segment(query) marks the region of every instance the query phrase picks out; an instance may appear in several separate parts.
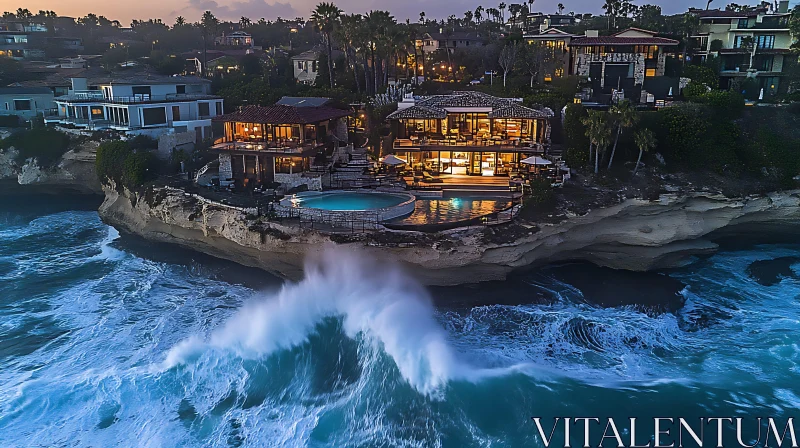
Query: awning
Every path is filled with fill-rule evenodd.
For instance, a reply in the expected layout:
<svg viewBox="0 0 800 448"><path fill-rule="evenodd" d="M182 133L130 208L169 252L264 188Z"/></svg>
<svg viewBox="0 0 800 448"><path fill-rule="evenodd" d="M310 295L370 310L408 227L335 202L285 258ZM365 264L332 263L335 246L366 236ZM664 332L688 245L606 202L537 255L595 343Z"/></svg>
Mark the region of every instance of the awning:
<svg viewBox="0 0 800 448"><path fill-rule="evenodd" d="M382 163L393 166L402 165L407 163L407 162L394 155L388 155L381 159L381 163Z"/></svg>
<svg viewBox="0 0 800 448"><path fill-rule="evenodd" d="M521 160L521 164L522 163L530 165L538 165L536 166L548 165L552 164L552 162L548 160L538 156L532 156L525 159Z"/></svg>

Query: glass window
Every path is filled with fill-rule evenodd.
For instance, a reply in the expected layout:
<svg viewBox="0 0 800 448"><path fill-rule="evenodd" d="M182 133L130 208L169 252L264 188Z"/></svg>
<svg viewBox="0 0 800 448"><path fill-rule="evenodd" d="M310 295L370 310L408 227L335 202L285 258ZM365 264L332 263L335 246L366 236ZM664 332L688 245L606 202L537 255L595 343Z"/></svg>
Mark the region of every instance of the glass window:
<svg viewBox="0 0 800 448"><path fill-rule="evenodd" d="M32 110L31 109L31 100L14 100L14 109L18 111Z"/></svg>
<svg viewBox="0 0 800 448"><path fill-rule="evenodd" d="M203 103L198 103L198 114L202 117L206 117L210 115L210 108L209 103L205 102L201 102Z"/></svg>
<svg viewBox="0 0 800 448"><path fill-rule="evenodd" d="M647 70L646 68L645 76L648 77L655 77L656 75L656 69L654 68L648 68Z"/></svg>

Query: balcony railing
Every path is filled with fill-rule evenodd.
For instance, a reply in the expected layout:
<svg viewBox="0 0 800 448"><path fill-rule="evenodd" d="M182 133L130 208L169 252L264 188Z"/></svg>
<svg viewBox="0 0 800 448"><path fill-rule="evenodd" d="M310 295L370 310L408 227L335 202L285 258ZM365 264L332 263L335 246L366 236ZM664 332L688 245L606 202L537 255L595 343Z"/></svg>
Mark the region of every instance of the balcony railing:
<svg viewBox="0 0 800 448"><path fill-rule="evenodd" d="M258 141L254 142L224 142L213 145L212 149L224 151L264 152L277 152L291 154L300 154L306 151L319 146L316 142L293 142L285 141L281 142L273 141Z"/></svg>
<svg viewBox="0 0 800 448"><path fill-rule="evenodd" d="M94 91L77 91L67 95L56 98L56 101L82 103L93 103L126 104L138 104L159 103L203 100L222 99L218 96L205 94L177 94L155 95L139 95L124 97L105 97L102 92Z"/></svg>
<svg viewBox="0 0 800 448"><path fill-rule="evenodd" d="M460 138L434 138L412 139L395 139L393 143L393 149L401 149L440 147L490 148L495 149L520 150L540 150L544 149L544 145L529 139L493 137L484 139Z"/></svg>

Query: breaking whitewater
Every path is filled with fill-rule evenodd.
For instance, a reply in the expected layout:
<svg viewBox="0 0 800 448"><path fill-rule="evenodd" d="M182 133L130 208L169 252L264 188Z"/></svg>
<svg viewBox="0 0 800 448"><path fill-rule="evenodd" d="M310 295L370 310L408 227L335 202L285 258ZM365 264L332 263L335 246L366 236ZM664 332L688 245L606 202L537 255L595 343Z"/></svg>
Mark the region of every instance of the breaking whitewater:
<svg viewBox="0 0 800 448"><path fill-rule="evenodd" d="M514 282L478 288L423 289L396 267L332 251L309 263L304 281L286 284L263 273L168 247L121 238L91 211L57 211L34 205L0 209L0 445L7 446L465 446L544 446L531 417L597 416L616 419L665 417L756 416L786 418L800 406L800 385L796 369L800 354L796 341L800 311L800 246L783 244L721 253L669 274L649 288L623 288L630 275L606 271L592 283L565 280L568 267L542 269ZM674 295L677 282L676 306L643 306L648 300L637 295ZM590 297L602 283L620 303L599 303ZM442 300L441 295L479 297L471 302Z"/></svg>

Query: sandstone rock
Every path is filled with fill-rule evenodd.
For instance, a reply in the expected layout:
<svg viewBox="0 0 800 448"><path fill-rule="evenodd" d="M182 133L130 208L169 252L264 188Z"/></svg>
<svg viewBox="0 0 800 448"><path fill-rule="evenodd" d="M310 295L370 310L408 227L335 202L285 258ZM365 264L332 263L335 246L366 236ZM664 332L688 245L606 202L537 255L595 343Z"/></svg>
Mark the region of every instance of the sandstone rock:
<svg viewBox="0 0 800 448"><path fill-rule="evenodd" d="M545 225L537 232L528 234L504 244L489 243L484 238L481 228L457 229L442 233L448 244L408 245L357 241L344 243L339 246L401 263L424 284L449 285L503 279L513 271L558 261L583 260L611 268L643 271L681 266L691 261L694 255L713 253L718 246L707 237L718 231L742 225L775 225L789 228L800 225L800 191L794 191L741 199L730 199L720 195L696 194L687 196L663 195L657 202L631 198L615 206L597 209L554 225ZM105 188L106 198L99 211L102 218L110 224L152 240L174 243L293 279L301 279L304 258L315 256L334 243L329 235L272 222L255 223L245 217L249 212L211 202L175 189L161 188L142 194Z"/></svg>

